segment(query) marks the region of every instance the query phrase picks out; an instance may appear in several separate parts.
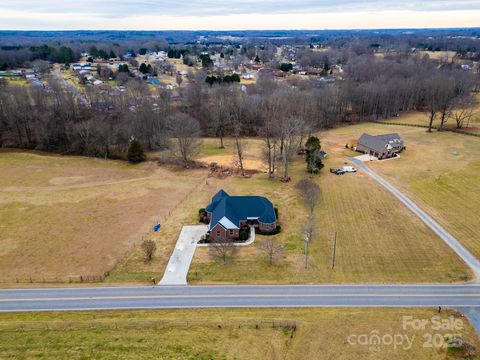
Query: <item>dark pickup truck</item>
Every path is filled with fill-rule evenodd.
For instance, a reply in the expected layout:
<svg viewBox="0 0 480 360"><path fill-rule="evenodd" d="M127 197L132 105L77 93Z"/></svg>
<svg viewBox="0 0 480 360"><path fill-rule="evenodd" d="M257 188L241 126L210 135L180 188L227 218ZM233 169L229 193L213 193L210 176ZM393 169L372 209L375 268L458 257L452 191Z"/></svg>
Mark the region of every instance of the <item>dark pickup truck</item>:
<svg viewBox="0 0 480 360"><path fill-rule="evenodd" d="M341 175L345 174L345 171L343 169L331 168L330 167L330 172L333 173L337 175Z"/></svg>

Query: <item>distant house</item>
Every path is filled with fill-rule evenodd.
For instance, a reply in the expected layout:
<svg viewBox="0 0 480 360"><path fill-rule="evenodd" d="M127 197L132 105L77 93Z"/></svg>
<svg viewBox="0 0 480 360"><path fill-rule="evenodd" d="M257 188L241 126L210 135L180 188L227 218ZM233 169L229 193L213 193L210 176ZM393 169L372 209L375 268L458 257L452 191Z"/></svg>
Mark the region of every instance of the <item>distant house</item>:
<svg viewBox="0 0 480 360"><path fill-rule="evenodd" d="M260 196L231 196L221 189L212 199L210 204L205 209L207 213L209 221L209 226L208 235L215 239L238 238L240 229L246 226L253 225L263 232L273 232L276 227L277 218L273 205L267 198Z"/></svg>
<svg viewBox="0 0 480 360"><path fill-rule="evenodd" d="M34 70L32 69L23 69L22 72L23 77L28 80L32 80L36 78L36 75Z"/></svg>
<svg viewBox="0 0 480 360"><path fill-rule="evenodd" d="M248 80L254 79L254 77L252 73L247 72L242 74L242 78Z"/></svg>
<svg viewBox="0 0 480 360"><path fill-rule="evenodd" d="M85 62L83 63L74 63L72 66L73 70L76 71L86 70L88 71L92 70L92 66L91 63Z"/></svg>
<svg viewBox="0 0 480 360"><path fill-rule="evenodd" d="M324 77L320 77L319 76L318 81L325 83L331 83L335 82L335 78L332 76L322 76Z"/></svg>
<svg viewBox="0 0 480 360"><path fill-rule="evenodd" d="M357 143L356 150L360 152L374 156L380 159L390 158L395 156L405 148L404 143L400 135L396 133L379 135L375 136L364 133L359 139Z"/></svg>

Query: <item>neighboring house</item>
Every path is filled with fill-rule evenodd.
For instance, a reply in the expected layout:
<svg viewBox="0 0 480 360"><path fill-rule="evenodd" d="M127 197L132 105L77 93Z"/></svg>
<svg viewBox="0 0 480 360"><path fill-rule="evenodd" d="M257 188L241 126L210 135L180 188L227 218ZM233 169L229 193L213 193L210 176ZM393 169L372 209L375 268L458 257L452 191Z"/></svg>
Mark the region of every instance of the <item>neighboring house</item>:
<svg viewBox="0 0 480 360"><path fill-rule="evenodd" d="M395 133L390 134L386 134L374 136L364 133L359 139L357 143L356 150L360 152L374 156L380 159L390 158L394 156L405 148L404 143L399 134Z"/></svg>
<svg viewBox="0 0 480 360"><path fill-rule="evenodd" d="M76 71L86 70L88 71L92 70L92 66L91 63L85 62L87 63L74 63L72 66L73 70Z"/></svg>
<svg viewBox="0 0 480 360"><path fill-rule="evenodd" d="M258 228L262 232L275 232L277 220L275 210L272 203L264 197L260 196L231 196L221 189L212 199L211 203L205 209L209 219L209 228L208 235L215 239L238 238L240 229L246 226L252 225Z"/></svg>
<svg viewBox="0 0 480 360"><path fill-rule="evenodd" d="M36 75L34 69L23 69L22 72L23 77L28 80L31 80L36 78Z"/></svg>
<svg viewBox="0 0 480 360"><path fill-rule="evenodd" d="M242 74L243 79L250 80L254 79L254 77L252 73L249 73L247 72Z"/></svg>

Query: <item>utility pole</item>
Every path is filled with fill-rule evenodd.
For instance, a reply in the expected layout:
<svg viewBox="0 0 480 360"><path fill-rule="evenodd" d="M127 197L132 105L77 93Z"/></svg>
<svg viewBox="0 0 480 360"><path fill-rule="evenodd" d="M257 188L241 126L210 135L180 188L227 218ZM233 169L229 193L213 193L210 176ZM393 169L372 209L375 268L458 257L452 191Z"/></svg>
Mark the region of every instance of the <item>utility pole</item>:
<svg viewBox="0 0 480 360"><path fill-rule="evenodd" d="M336 256L336 237L337 233L335 230L334 235L334 245L333 249L332 264L332 269L334 269Z"/></svg>
<svg viewBox="0 0 480 360"><path fill-rule="evenodd" d="M308 253L309 247L310 235L307 233L306 232L304 237L305 243L305 269L307 269L308 265Z"/></svg>

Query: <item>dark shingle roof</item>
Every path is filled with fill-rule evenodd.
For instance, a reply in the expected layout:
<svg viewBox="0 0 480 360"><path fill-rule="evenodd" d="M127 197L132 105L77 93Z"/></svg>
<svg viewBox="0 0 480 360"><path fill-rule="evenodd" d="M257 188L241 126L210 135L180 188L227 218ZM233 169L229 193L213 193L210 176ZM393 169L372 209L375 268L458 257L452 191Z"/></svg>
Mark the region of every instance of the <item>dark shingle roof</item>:
<svg viewBox="0 0 480 360"><path fill-rule="evenodd" d="M226 197L229 197L228 193L227 193L222 189L216 193L212 198L212 200L210 204L206 207L206 211L211 213L222 199Z"/></svg>
<svg viewBox="0 0 480 360"><path fill-rule="evenodd" d="M387 144L392 140L397 139L401 139L400 135L397 133L385 134L374 136L365 133L358 139L357 145L362 145L376 151L380 152L384 152Z"/></svg>
<svg viewBox="0 0 480 360"><path fill-rule="evenodd" d="M221 189L212 199L211 204L206 208L208 212L212 213L210 225L210 229L220 222L225 228L231 228L232 225L238 228L240 227L240 221L244 221L250 218L258 218L259 222L266 224L274 223L276 221L276 217L273 205L269 200L264 197L258 196L230 196Z"/></svg>

